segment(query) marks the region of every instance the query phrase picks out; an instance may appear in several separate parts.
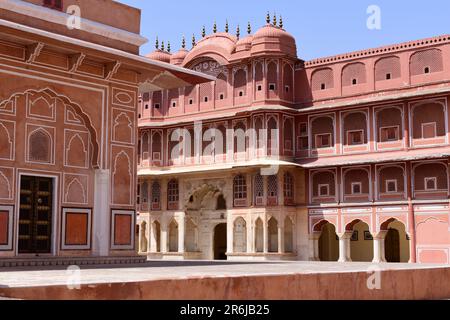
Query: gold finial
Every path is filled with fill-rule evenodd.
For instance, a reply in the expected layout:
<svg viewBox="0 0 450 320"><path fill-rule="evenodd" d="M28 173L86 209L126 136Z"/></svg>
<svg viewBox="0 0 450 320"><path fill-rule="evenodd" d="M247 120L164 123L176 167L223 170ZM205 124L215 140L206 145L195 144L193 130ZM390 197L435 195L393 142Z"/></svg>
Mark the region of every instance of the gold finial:
<svg viewBox="0 0 450 320"><path fill-rule="evenodd" d="M186 40L184 34L182 37L182 44L181 46L184 50L186 46Z"/></svg>
<svg viewBox="0 0 450 320"><path fill-rule="evenodd" d="M239 40L240 36L240 29L239 25L237 25L236 34L237 39Z"/></svg>
<svg viewBox="0 0 450 320"><path fill-rule="evenodd" d="M229 27L228 20L226 20L225 28L225 32L228 33L229 31Z"/></svg>
<svg viewBox="0 0 450 320"><path fill-rule="evenodd" d="M156 37L155 46L155 47L158 51L159 47L159 41L158 37Z"/></svg>
<svg viewBox="0 0 450 320"><path fill-rule="evenodd" d="M167 52L171 53L169 52L171 52L171 48L170 43L169 41L167 47Z"/></svg>
<svg viewBox="0 0 450 320"><path fill-rule="evenodd" d="M202 37L205 37L206 35L206 30L205 26L203 26L202 31Z"/></svg>
<svg viewBox="0 0 450 320"><path fill-rule="evenodd" d="M277 26L277 18L276 13L274 13L273 20L273 25L276 26Z"/></svg>
<svg viewBox="0 0 450 320"><path fill-rule="evenodd" d="M217 31L217 26L216 22L214 22L213 27L213 33L216 33Z"/></svg>
<svg viewBox="0 0 450 320"><path fill-rule="evenodd" d="M162 41L161 46L161 50L164 51L165 50L165 46L164 41Z"/></svg>
<svg viewBox="0 0 450 320"><path fill-rule="evenodd" d="M196 43L196 39L194 33L192 36L192 47L195 47Z"/></svg>
<svg viewBox="0 0 450 320"><path fill-rule="evenodd" d="M251 27L251 23L249 21L248 24L247 31L248 35L250 35L252 31Z"/></svg>
<svg viewBox="0 0 450 320"><path fill-rule="evenodd" d="M282 28L283 28L283 20L281 15L280 14L279 27Z"/></svg>
<svg viewBox="0 0 450 320"><path fill-rule="evenodd" d="M269 24L270 24L270 14L268 10L266 17L266 23Z"/></svg>

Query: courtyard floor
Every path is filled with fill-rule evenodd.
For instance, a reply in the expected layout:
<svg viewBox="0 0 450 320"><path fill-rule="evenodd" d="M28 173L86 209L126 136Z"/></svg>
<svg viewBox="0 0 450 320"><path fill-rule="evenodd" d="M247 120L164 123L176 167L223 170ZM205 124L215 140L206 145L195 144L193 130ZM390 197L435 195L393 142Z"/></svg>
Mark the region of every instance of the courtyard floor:
<svg viewBox="0 0 450 320"><path fill-rule="evenodd" d="M68 299L99 298L112 299L135 298L150 299L158 298L165 299L263 299L267 298L276 299L281 298L290 291L288 298L297 299L330 299L351 297L351 292L358 292L361 298L372 298L373 292L367 291L367 278L377 270L383 275L383 293L381 298L449 298L450 290L446 291L445 286L450 289L450 267L446 265L396 264L377 264L357 262L346 263L324 262L260 262L176 261L149 261L140 265L91 266L81 266L80 271L68 271L66 267L57 268L39 267L30 268L0 269L0 296L15 298L36 299L59 298ZM81 284L82 290L69 290L67 285L75 282ZM441 285L432 287L433 293L426 285L430 280ZM123 292L116 292L119 286ZM336 296L341 290L342 296Z"/></svg>

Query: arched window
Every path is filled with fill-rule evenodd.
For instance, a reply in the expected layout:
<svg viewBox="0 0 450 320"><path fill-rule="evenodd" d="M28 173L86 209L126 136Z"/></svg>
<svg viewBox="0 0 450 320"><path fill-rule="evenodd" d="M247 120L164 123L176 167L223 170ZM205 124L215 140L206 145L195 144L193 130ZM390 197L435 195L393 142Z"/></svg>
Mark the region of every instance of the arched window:
<svg viewBox="0 0 450 320"><path fill-rule="evenodd" d="M311 78L311 87L312 91L314 91L325 90L334 88L334 81L333 70L330 68L322 68L324 69L320 69L313 72Z"/></svg>
<svg viewBox="0 0 450 320"><path fill-rule="evenodd" d="M179 206L178 207L179 199L179 185L177 179L173 179L168 182L167 192L168 204L168 209L171 210L177 210Z"/></svg>
<svg viewBox="0 0 450 320"><path fill-rule="evenodd" d="M152 136L152 158L153 162L160 162L162 159L162 152L161 133L159 132L155 132Z"/></svg>
<svg viewBox="0 0 450 320"><path fill-rule="evenodd" d="M288 118L284 120L283 131L284 149L285 155L292 155L293 147L293 120L290 118Z"/></svg>
<svg viewBox="0 0 450 320"><path fill-rule="evenodd" d="M276 118L272 117L269 118L267 125L267 151L268 155L279 155L279 140L278 142L279 135L278 124Z"/></svg>
<svg viewBox="0 0 450 320"><path fill-rule="evenodd" d="M51 139L48 133L42 129L38 129L30 135L29 142L29 160L39 162L50 163L52 158L51 153Z"/></svg>
<svg viewBox="0 0 450 320"><path fill-rule="evenodd" d="M271 206L279 204L278 203L278 180L276 175L272 175L268 177L268 184L267 201L267 205Z"/></svg>
<svg viewBox="0 0 450 320"><path fill-rule="evenodd" d="M142 156L142 160L144 161L148 161L149 159L149 137L148 132L144 132L142 135L141 144Z"/></svg>
<svg viewBox="0 0 450 320"><path fill-rule="evenodd" d="M258 173L255 177L254 182L254 186L255 204L258 206L262 206L264 203L264 183L262 175L261 175Z"/></svg>
<svg viewBox="0 0 450 320"><path fill-rule="evenodd" d="M217 77L216 82L216 100L225 100L227 97L227 79L225 74L224 73L220 73Z"/></svg>
<svg viewBox="0 0 450 320"><path fill-rule="evenodd" d="M246 71L242 69L240 69L235 73L234 78L234 96L237 97L242 97L246 96L246 92L247 78Z"/></svg>
<svg viewBox="0 0 450 320"><path fill-rule="evenodd" d="M291 173L287 172L284 175L284 201L285 205L293 205L294 201L294 186L293 177Z"/></svg>
<svg viewBox="0 0 450 320"><path fill-rule="evenodd" d="M147 204L148 202L148 185L147 181L145 181L142 183L141 192L141 201L143 204Z"/></svg>
<svg viewBox="0 0 450 320"><path fill-rule="evenodd" d="M246 179L244 175L238 175L234 178L233 182L234 198L234 206L237 207L242 207L247 205L247 190Z"/></svg>
<svg viewBox="0 0 450 320"><path fill-rule="evenodd" d="M161 208L161 202L160 204L161 196L161 187L159 182L158 181L154 181L152 185L152 210L160 210Z"/></svg>

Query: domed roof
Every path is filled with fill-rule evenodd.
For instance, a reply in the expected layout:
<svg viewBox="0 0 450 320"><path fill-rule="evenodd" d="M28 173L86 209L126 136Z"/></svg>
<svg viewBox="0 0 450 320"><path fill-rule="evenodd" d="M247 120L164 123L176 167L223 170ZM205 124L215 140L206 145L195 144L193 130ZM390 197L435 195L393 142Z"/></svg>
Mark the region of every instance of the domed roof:
<svg viewBox="0 0 450 320"><path fill-rule="evenodd" d="M171 64L180 65L182 64L184 60L188 53L188 52L186 49L182 48L180 50L172 55L170 61Z"/></svg>
<svg viewBox="0 0 450 320"><path fill-rule="evenodd" d="M236 52L240 52L243 51L250 50L252 45L253 37L252 35L248 35L248 36L241 39L236 43Z"/></svg>
<svg viewBox="0 0 450 320"><path fill-rule="evenodd" d="M186 64L191 61L201 56L209 56L217 60L223 64L230 60L232 54L235 48L235 45L237 41L236 37L228 33L213 33L213 34L206 36L199 41L186 57L184 64Z"/></svg>
<svg viewBox="0 0 450 320"><path fill-rule="evenodd" d="M294 37L283 29L279 27L269 24L267 24L256 32L253 37L252 46L252 53L256 53L271 52L269 53L277 52L284 53L293 56L297 55L296 49L296 45Z"/></svg>
<svg viewBox="0 0 450 320"><path fill-rule="evenodd" d="M171 58L171 54L168 52L158 49L153 52L145 56L150 59L168 63L170 63Z"/></svg>

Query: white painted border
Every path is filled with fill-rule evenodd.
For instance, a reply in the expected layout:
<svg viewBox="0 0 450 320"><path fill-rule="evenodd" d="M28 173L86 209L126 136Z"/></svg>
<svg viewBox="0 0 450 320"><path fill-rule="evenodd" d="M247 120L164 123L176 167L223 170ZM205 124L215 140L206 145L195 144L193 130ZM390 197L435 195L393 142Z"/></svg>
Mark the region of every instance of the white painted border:
<svg viewBox="0 0 450 320"><path fill-rule="evenodd" d="M0 8L12 12L34 18L37 17L42 20L66 26L68 19L72 16L67 13L54 10L41 6L23 1L13 0L3 0L0 4ZM81 18L81 29L86 32L109 38L137 46L145 44L148 40L140 35L101 23L83 18Z"/></svg>
<svg viewBox="0 0 450 320"><path fill-rule="evenodd" d="M92 209L82 209L62 208L62 214L61 237L61 250L89 250L91 249L92 221ZM87 245L65 245L66 219L66 213L87 213L88 215L87 239Z"/></svg>
<svg viewBox="0 0 450 320"><path fill-rule="evenodd" d="M112 212L111 223L111 250L130 250L134 249L135 243L135 212L132 210L114 210L113 208ZM131 244L129 245L115 245L114 239L115 233L115 215L130 215L132 219L131 223Z"/></svg>
<svg viewBox="0 0 450 320"><path fill-rule="evenodd" d="M13 231L14 221L14 206L10 205L12 206L0 206L0 210L3 211L8 211L9 215L8 218L8 238L7 242L9 242L5 245L0 245L0 251L11 251L13 248L13 235L14 229Z"/></svg>

